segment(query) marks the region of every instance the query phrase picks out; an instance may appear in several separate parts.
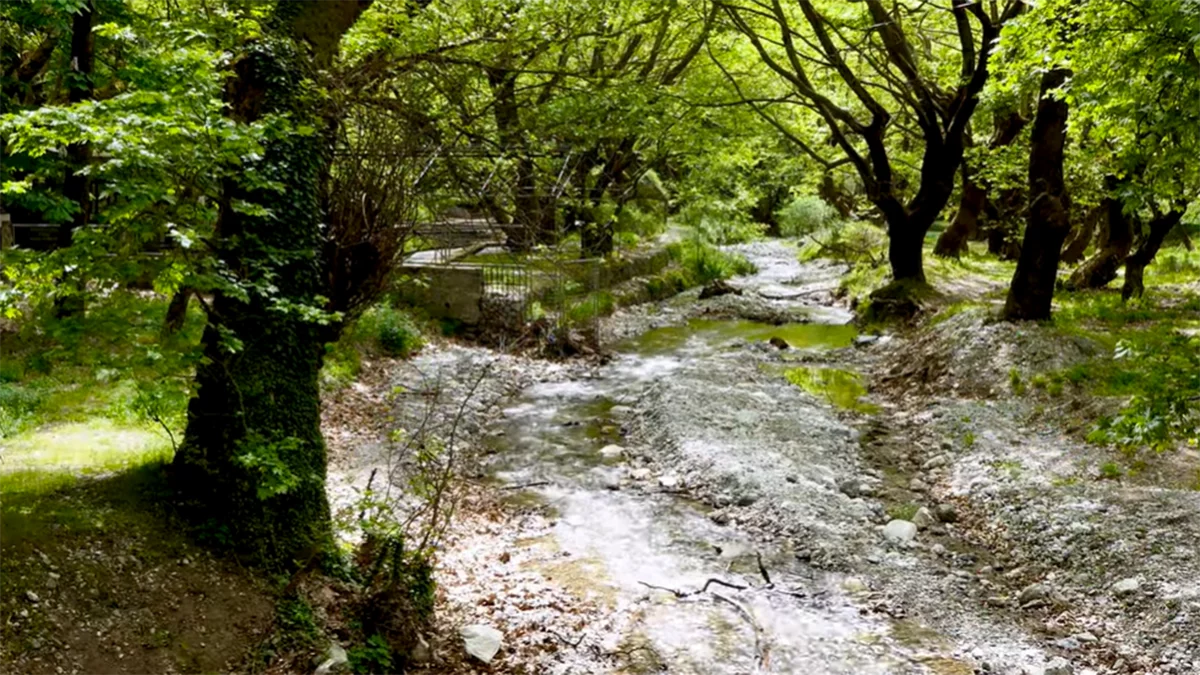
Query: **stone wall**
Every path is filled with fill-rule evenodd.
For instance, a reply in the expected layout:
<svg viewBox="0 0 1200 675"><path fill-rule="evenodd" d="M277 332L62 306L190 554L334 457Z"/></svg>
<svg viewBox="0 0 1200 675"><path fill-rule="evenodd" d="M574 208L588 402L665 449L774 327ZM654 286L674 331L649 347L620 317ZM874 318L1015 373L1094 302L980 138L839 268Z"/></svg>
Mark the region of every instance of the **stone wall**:
<svg viewBox="0 0 1200 675"><path fill-rule="evenodd" d="M481 304L484 294L484 277L482 267L473 265L447 264L443 265L410 265L401 268L400 273L403 280L396 285L400 301L423 309L433 318L455 319L469 325L477 325L481 316Z"/></svg>

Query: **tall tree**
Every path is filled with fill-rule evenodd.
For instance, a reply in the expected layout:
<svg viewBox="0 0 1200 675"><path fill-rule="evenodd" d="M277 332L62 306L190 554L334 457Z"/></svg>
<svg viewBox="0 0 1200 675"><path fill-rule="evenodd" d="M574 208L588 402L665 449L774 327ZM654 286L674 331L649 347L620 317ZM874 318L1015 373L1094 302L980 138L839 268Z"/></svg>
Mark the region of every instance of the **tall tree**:
<svg viewBox="0 0 1200 675"><path fill-rule="evenodd" d="M77 104L92 98L94 89L93 77L95 58L93 28L95 7L92 0L87 0L79 9L73 18L69 68L67 76L68 104ZM89 223L92 207L88 166L91 154L90 143L78 142L67 146L67 167L63 188L63 196L75 205L75 211L70 221L59 224L57 240L60 249L70 248L74 233ZM56 313L61 317L77 315L84 310L81 282L76 273L70 278L64 279L64 283L69 289L59 295L56 301Z"/></svg>
<svg viewBox="0 0 1200 675"><path fill-rule="evenodd" d="M1032 128L1029 167L1029 204L1026 229L1020 257L1011 283L1004 310L1006 320L1044 320L1050 317L1052 300L1062 246L1070 229L1069 200L1066 192L1063 168L1067 128L1068 106L1059 90L1070 75L1070 70L1053 67L1042 76L1041 97Z"/></svg>
<svg viewBox="0 0 1200 675"><path fill-rule="evenodd" d="M1024 2L1009 0L1001 11L996 4L951 1L940 7L905 2L823 3L821 7L811 0L798 0L799 16L777 0L724 1L720 3L735 26L750 40L765 65L780 77L818 115L830 133L830 141L848 157L864 183L867 195L884 216L890 232L888 257L894 280L924 282L922 251L924 237L949 201L964 150L966 131L988 78L992 49L1005 23L1022 12ZM897 177L887 135L902 121L913 123L923 145L917 189L907 199ZM947 70L912 42L923 28L930 31L950 29L957 37L957 54L958 66L950 83L939 81L938 72Z"/></svg>
<svg viewBox="0 0 1200 675"><path fill-rule="evenodd" d="M230 528L236 540L251 558L267 565L288 566L293 558L329 541L330 517L325 491L326 451L320 431L318 376L330 318L323 315L325 285L319 260L323 244L323 192L331 164L331 128L326 97L316 79L332 63L341 39L371 2L367 0L279 1L264 18L263 35L249 43L234 64L234 74L226 92L229 114L241 124L275 117L284 125L267 141L262 156L252 160L241 178L226 181L215 237L217 255L232 283L215 291L203 340L205 362L197 370L198 392L189 405L185 439L173 462L174 483L205 515Z"/></svg>

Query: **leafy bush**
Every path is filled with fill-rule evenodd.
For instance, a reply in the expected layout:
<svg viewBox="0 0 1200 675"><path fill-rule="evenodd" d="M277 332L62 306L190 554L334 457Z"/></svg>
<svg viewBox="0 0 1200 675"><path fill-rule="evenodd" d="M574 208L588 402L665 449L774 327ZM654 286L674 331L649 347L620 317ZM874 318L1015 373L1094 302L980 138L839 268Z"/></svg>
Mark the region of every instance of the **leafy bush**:
<svg viewBox="0 0 1200 675"><path fill-rule="evenodd" d="M406 357L424 345L419 329L408 314L388 305L378 305L368 310L358 320L354 333L360 338L372 342L384 354L397 357Z"/></svg>
<svg viewBox="0 0 1200 675"><path fill-rule="evenodd" d="M14 435L20 432L43 404L45 398L41 392L32 388L10 383L0 383L0 439Z"/></svg>
<svg viewBox="0 0 1200 675"><path fill-rule="evenodd" d="M810 241L801 249L800 258L805 261L821 258L825 258L850 265L883 266L886 261L887 239L886 233L879 227L865 221L848 221L835 224L809 235Z"/></svg>
<svg viewBox="0 0 1200 675"><path fill-rule="evenodd" d="M668 249L672 259L679 264L688 276L689 285L703 285L719 279L723 279L737 275L754 273L755 267L742 256L725 252L698 238L693 238L683 241L674 243Z"/></svg>
<svg viewBox="0 0 1200 675"><path fill-rule="evenodd" d="M392 651L386 640L378 634L372 634L364 645L351 647L347 652L351 672L358 674L393 672Z"/></svg>
<svg viewBox="0 0 1200 675"><path fill-rule="evenodd" d="M814 196L801 196L795 198L776 213L781 235L789 237L807 235L829 227L833 224L836 217L836 211L822 200Z"/></svg>
<svg viewBox="0 0 1200 675"><path fill-rule="evenodd" d="M1118 342L1113 361L1115 368L1106 374L1107 386L1113 393L1133 391L1128 403L1117 416L1103 418L1089 436L1089 440L1100 443L1111 443L1129 449L1144 446L1165 451L1181 438L1194 442L1200 434L1200 339L1162 330L1146 332ZM1078 374L1073 372L1067 375L1069 379Z"/></svg>
<svg viewBox="0 0 1200 675"><path fill-rule="evenodd" d="M680 211L679 218L682 223L692 228L706 240L722 245L741 243L762 236L766 226L751 219L748 212L743 209L743 205L736 201L715 200L690 203Z"/></svg>

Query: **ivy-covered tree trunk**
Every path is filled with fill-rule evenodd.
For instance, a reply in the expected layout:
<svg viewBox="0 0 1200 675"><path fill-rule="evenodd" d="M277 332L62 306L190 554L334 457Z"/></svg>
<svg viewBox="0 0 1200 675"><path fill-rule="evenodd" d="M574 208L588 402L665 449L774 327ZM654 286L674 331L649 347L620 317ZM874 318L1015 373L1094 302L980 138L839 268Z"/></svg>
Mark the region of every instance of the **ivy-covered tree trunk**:
<svg viewBox="0 0 1200 675"><path fill-rule="evenodd" d="M1065 83L1070 74L1068 69L1056 68L1044 73L1041 84L1041 96L1032 131L1029 171L1030 203L1024 242L1004 308L1004 319L1009 320L1044 320L1050 317L1052 300L1062 246L1070 228L1068 196L1065 191L1063 166L1068 106L1064 99L1053 97L1053 92Z"/></svg>
<svg viewBox="0 0 1200 675"><path fill-rule="evenodd" d="M1126 272L1121 297L1126 301L1132 297L1140 297L1144 292L1144 270L1153 261L1168 235L1181 221L1186 209L1186 204L1165 214L1159 215L1150 221L1148 232L1137 248L1127 259L1125 264Z"/></svg>
<svg viewBox="0 0 1200 675"><path fill-rule="evenodd" d="M305 310L322 308L323 279L319 255L324 241L322 189L332 158L320 91L312 79L317 69L331 62L341 37L369 3L325 0L308 2L279 2L264 37L251 44L235 65L235 75L226 92L231 114L244 123L272 114L287 114L293 126L288 132L267 142L262 158L249 161L244 174L226 183L217 231L217 252L232 277L230 286L215 293L203 342L206 362L197 369L198 392L189 405L185 439L172 465L175 485L199 518L225 530L248 560L270 567L285 568L316 553L331 537L330 513L325 491L326 453L320 430L318 376L325 342L333 336ZM278 184L276 190L243 177L251 174Z"/></svg>

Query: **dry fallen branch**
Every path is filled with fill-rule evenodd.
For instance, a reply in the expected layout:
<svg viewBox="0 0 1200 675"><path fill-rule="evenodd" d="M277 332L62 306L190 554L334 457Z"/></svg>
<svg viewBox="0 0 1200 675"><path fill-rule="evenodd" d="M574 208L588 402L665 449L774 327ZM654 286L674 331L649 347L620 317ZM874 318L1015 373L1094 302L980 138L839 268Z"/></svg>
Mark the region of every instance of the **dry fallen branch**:
<svg viewBox="0 0 1200 675"><path fill-rule="evenodd" d="M745 590L750 587L726 582L719 579L711 578L705 582L704 586L697 590L686 592L678 590L649 584L645 582L637 582L649 589L665 591L671 593L678 598L686 598L706 592L711 585L715 584L736 590Z"/></svg>

